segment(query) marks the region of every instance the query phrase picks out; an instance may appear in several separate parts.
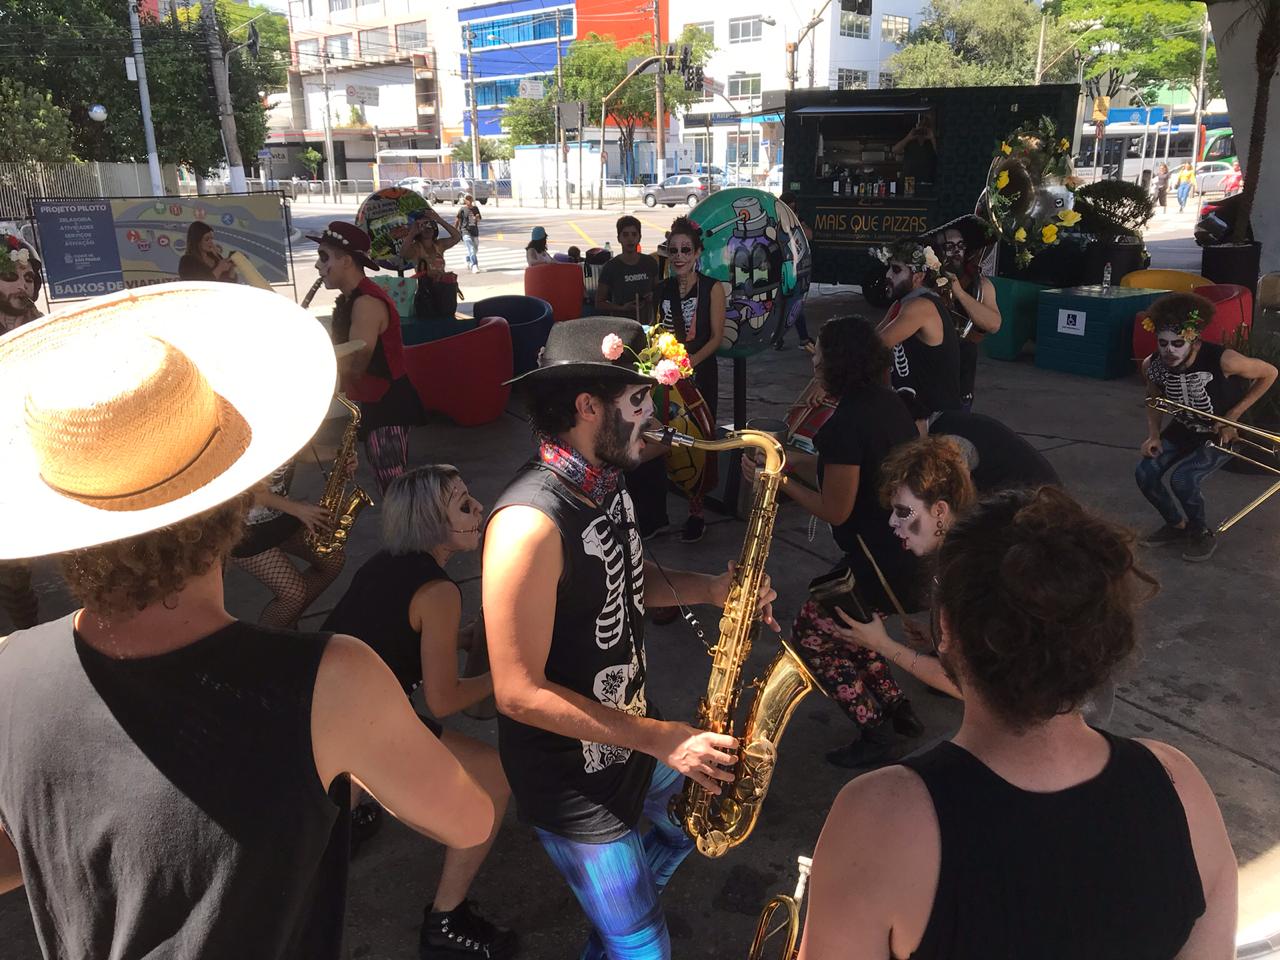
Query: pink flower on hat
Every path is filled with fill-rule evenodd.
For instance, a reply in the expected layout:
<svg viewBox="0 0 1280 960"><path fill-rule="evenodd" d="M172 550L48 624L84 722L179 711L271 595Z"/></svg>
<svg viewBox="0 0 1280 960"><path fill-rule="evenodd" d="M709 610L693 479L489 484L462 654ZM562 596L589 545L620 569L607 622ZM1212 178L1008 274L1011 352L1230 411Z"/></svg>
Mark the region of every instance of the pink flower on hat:
<svg viewBox="0 0 1280 960"><path fill-rule="evenodd" d="M682 378L683 372L679 366L674 362L667 359L662 359L656 366L653 372L653 376L657 379L660 384L667 386L672 386Z"/></svg>
<svg viewBox="0 0 1280 960"><path fill-rule="evenodd" d="M624 351L624 343L618 335L611 333L604 337L601 348L603 356L610 361L618 360L622 355Z"/></svg>

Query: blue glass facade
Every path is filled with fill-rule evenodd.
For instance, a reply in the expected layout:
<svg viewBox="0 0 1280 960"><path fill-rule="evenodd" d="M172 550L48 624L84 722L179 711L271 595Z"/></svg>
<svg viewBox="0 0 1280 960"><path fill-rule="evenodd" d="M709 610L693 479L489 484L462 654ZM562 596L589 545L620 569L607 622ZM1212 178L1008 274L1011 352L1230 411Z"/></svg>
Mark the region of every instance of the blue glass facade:
<svg viewBox="0 0 1280 960"><path fill-rule="evenodd" d="M509 0L505 2L483 4L459 10L459 30L471 33L472 55L481 136L502 134L500 122L504 104L518 95L519 80L528 78L549 82L554 78L557 42L564 56L575 35L575 14L573 5L547 0ZM469 109L463 117L464 134L471 137L471 123ZM467 77L467 58L464 52L459 62L462 76Z"/></svg>

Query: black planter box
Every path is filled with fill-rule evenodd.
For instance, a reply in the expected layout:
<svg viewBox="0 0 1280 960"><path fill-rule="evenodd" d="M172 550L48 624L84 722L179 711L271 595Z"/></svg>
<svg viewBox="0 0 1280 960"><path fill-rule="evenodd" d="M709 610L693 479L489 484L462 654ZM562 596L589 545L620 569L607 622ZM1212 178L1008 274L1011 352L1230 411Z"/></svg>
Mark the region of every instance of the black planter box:
<svg viewBox="0 0 1280 960"><path fill-rule="evenodd" d="M1227 243L1202 247L1202 276L1217 283L1234 284L1247 287L1256 298L1260 267L1261 243L1255 242L1240 244Z"/></svg>

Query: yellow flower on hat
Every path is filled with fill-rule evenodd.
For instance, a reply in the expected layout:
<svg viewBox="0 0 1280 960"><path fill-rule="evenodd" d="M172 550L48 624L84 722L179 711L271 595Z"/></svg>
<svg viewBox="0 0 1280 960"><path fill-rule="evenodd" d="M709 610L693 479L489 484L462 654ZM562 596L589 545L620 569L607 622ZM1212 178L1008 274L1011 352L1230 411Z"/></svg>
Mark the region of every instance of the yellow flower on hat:
<svg viewBox="0 0 1280 960"><path fill-rule="evenodd" d="M1002 190L1009 182L1009 174L1007 170L1002 170L998 175L996 182L996 186L998 190Z"/></svg>
<svg viewBox="0 0 1280 960"><path fill-rule="evenodd" d="M664 358L671 359L680 346L679 342L672 332L664 332L657 337L656 344L658 349Z"/></svg>
<svg viewBox="0 0 1280 960"><path fill-rule="evenodd" d="M1070 141L1064 138L1059 141L1059 149L1065 152L1070 149Z"/></svg>
<svg viewBox="0 0 1280 960"><path fill-rule="evenodd" d="M1153 333L1155 332L1155 325L1152 319L1148 315L1143 315L1141 322L1141 326L1145 331Z"/></svg>
<svg viewBox="0 0 1280 960"><path fill-rule="evenodd" d="M1046 245L1051 245L1057 242L1058 236L1058 229L1056 225L1050 224L1043 227L1041 234L1042 240Z"/></svg>
<svg viewBox="0 0 1280 960"><path fill-rule="evenodd" d="M1000 149L1003 154L1007 156L1011 154L1012 150L1011 146L1006 142L1001 142Z"/></svg>
<svg viewBox="0 0 1280 960"><path fill-rule="evenodd" d="M1025 228L1019 227L1014 234L1014 238L1016 242L1021 243L1026 242L1027 236Z"/></svg>
<svg viewBox="0 0 1280 960"><path fill-rule="evenodd" d="M1057 216L1064 226L1069 227L1073 226L1082 219L1080 214L1073 210L1064 210Z"/></svg>

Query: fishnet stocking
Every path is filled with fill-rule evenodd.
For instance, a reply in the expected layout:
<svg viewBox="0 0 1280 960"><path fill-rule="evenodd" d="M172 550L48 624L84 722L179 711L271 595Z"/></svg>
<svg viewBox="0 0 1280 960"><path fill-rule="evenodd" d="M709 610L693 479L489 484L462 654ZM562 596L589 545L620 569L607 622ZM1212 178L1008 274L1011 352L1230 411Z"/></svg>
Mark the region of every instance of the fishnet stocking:
<svg viewBox="0 0 1280 960"><path fill-rule="evenodd" d="M275 596L264 608L258 622L262 627L292 628L312 602L337 578L344 564L345 556L340 553L318 558L307 548L303 539L304 531L300 530L282 545L245 558L233 558L236 564L268 587ZM308 562L308 567L300 572L286 553L292 554Z"/></svg>

